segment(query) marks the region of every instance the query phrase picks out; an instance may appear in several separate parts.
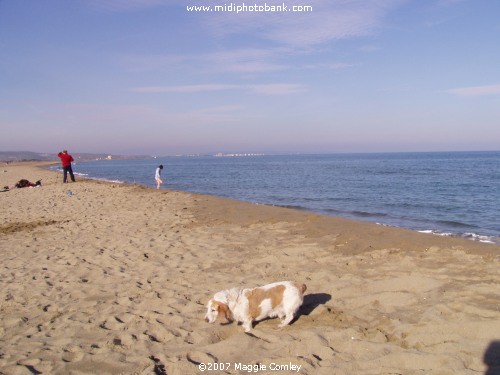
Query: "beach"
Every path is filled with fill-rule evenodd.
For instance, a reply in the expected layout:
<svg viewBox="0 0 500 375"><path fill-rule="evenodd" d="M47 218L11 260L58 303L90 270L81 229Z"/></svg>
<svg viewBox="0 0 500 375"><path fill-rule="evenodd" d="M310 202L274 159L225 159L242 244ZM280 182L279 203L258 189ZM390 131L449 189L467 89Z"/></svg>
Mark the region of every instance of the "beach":
<svg viewBox="0 0 500 375"><path fill-rule="evenodd" d="M264 374L480 374L500 371L500 246L415 232L409 230L190 193L79 179L76 183L62 184L62 175L42 168L39 163L16 163L0 167L0 186L12 186L23 177L34 182L42 178L42 187L17 189L0 193L1 216L0 229L0 374L233 374L254 372ZM225 325L205 323L206 302L218 291L234 287L253 287L285 279L307 284L304 303L292 325L278 329L279 319L269 319L256 324L250 336L236 323Z"/></svg>

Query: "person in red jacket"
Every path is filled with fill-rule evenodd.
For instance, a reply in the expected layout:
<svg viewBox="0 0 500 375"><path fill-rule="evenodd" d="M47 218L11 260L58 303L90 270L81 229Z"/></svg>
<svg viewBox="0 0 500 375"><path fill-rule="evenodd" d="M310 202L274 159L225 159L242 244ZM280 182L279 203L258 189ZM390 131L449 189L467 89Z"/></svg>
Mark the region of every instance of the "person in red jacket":
<svg viewBox="0 0 500 375"><path fill-rule="evenodd" d="M72 156L68 154L67 149L63 151L58 153L58 157L61 159L64 175L63 182L66 183L67 181L67 173L69 172L72 182L75 182L75 178L72 170L72 166L71 164L74 160Z"/></svg>

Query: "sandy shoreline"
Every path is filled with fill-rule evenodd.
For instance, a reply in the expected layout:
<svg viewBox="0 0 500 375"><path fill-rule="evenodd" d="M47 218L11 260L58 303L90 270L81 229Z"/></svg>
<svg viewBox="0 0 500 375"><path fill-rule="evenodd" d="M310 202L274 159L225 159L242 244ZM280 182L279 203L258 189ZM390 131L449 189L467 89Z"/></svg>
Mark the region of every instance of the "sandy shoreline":
<svg viewBox="0 0 500 375"><path fill-rule="evenodd" d="M229 369L204 373L249 373L247 366L259 364L267 368L256 373L298 373L291 371L272 371L271 364L300 366L300 374L481 374L500 364L500 246L418 233L413 231L194 194L85 180L64 185L60 174L38 168L35 163L22 163L0 167L0 185L14 185L19 179L42 180L42 188L20 189L0 193L2 212L0 226L0 374L199 374L197 363L228 363ZM277 319L260 322L249 337L239 325L209 325L203 321L206 302L216 291L235 286L251 287L290 278L308 284L302 313L292 325L279 331Z"/></svg>

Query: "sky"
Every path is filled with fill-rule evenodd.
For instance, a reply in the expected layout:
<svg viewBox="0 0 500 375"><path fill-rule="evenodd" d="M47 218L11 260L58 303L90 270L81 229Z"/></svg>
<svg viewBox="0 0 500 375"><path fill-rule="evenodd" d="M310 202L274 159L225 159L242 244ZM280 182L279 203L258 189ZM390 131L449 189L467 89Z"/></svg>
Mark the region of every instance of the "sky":
<svg viewBox="0 0 500 375"><path fill-rule="evenodd" d="M57 152L61 150L128 155L167 155L241 152L274 154L307 153L500 150L500 0L228 0L0 0L0 151Z"/></svg>

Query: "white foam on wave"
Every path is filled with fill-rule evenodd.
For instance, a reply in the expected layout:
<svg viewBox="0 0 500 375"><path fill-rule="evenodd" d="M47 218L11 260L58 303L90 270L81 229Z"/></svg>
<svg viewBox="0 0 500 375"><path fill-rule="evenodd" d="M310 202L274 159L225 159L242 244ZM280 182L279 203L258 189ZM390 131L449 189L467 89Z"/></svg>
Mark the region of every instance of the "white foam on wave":
<svg viewBox="0 0 500 375"><path fill-rule="evenodd" d="M91 178L89 179L98 181L112 183L123 184L126 182L119 180L114 180L103 178Z"/></svg>
<svg viewBox="0 0 500 375"><path fill-rule="evenodd" d="M499 242L500 241L495 241L495 237L493 236L480 235L475 233L469 232L459 234L448 232L442 232L434 230L420 230L417 232L436 235L446 237L454 237L467 239L469 240L492 244ZM496 239L500 240L500 238Z"/></svg>
<svg viewBox="0 0 500 375"><path fill-rule="evenodd" d="M474 233L466 232L468 233L464 233L463 237L469 239L470 239L484 243L489 243L493 244L496 242L492 239L495 237L489 236L481 235Z"/></svg>
<svg viewBox="0 0 500 375"><path fill-rule="evenodd" d="M73 174L76 176L83 176L81 177L89 176L89 174L85 173L77 172L73 171ZM63 169L59 167L48 168L56 172L63 173Z"/></svg>
<svg viewBox="0 0 500 375"><path fill-rule="evenodd" d="M384 223L376 222L377 225L388 227L392 227L392 225L386 224Z"/></svg>
<svg viewBox="0 0 500 375"><path fill-rule="evenodd" d="M73 172L75 176L83 177L98 181L105 182L121 184L124 184L125 182L120 180L112 179L101 178L93 177L89 177L90 175L86 173L77 172ZM63 169L59 167L55 168L53 168L51 169L57 172L62 173L63 173Z"/></svg>

